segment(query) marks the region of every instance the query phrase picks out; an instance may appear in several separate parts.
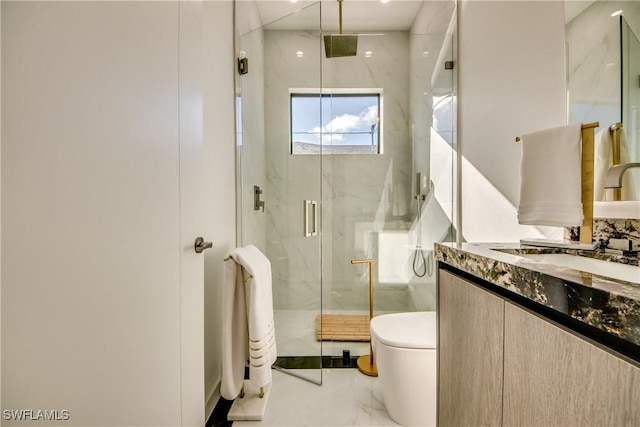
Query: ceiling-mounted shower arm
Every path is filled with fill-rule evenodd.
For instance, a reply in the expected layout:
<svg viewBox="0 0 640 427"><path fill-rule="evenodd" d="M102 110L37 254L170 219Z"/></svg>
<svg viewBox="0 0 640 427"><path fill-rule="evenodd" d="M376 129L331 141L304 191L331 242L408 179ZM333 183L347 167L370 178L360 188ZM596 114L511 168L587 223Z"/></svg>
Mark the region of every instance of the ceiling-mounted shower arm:
<svg viewBox="0 0 640 427"><path fill-rule="evenodd" d="M325 54L327 58L345 57L352 56L357 56L357 42L358 40L357 35L344 35L343 32L342 6L343 0L337 0L339 12L339 34L330 34L324 35Z"/></svg>
<svg viewBox="0 0 640 427"><path fill-rule="evenodd" d="M342 29L342 6L343 0L336 0L338 1L339 13L339 34L342 34L343 30Z"/></svg>

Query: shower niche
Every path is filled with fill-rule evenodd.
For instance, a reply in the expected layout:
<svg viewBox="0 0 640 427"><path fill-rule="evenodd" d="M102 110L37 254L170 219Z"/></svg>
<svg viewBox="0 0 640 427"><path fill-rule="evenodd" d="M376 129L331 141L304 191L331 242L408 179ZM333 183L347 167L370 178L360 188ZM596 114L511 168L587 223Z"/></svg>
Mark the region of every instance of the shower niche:
<svg viewBox="0 0 640 427"><path fill-rule="evenodd" d="M236 75L238 244L256 244L272 263L274 302L279 357L278 366L315 383L322 383L322 368L369 352L369 342L360 334L344 342L335 334L323 334L318 317L324 315L369 317L369 270L350 260L373 259L374 314L408 311L435 310L435 280L432 251L434 242L455 240L454 182L456 161L456 95L455 42L455 1L391 2L344 0L341 32L337 2L236 2L236 53L250 64L249 73ZM254 186L261 187L264 210L254 210ZM337 41L345 45L344 33L356 38L346 42L346 55L336 55ZM327 55L327 41L334 39L333 50Z"/></svg>

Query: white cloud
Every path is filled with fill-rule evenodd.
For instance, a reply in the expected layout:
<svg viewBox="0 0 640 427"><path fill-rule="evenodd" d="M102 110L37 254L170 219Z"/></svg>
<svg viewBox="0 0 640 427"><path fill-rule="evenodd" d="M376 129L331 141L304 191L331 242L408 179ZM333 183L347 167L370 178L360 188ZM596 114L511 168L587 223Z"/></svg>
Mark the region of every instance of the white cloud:
<svg viewBox="0 0 640 427"><path fill-rule="evenodd" d="M322 133L322 143L338 143L344 141L344 136L336 133L344 133L351 132L359 128L368 128L373 124L378 122L378 109L376 105L372 105L358 115L349 114L345 114L335 117L326 125L321 128L316 126L311 132L316 133Z"/></svg>

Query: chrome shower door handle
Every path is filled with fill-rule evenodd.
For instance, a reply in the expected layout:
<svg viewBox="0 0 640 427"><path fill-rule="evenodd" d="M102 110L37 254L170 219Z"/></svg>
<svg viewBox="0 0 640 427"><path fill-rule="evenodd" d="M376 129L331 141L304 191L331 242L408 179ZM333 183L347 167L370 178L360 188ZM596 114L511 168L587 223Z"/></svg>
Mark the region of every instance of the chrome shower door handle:
<svg viewBox="0 0 640 427"><path fill-rule="evenodd" d="M318 215L317 208L318 204L317 201L311 200L304 200L303 207L303 223L304 237L310 237L318 235ZM310 205L313 209L309 210Z"/></svg>
<svg viewBox="0 0 640 427"><path fill-rule="evenodd" d="M205 250L211 248L212 248L212 242L205 242L203 238L201 237L197 237L194 244L194 248L196 253L201 253Z"/></svg>

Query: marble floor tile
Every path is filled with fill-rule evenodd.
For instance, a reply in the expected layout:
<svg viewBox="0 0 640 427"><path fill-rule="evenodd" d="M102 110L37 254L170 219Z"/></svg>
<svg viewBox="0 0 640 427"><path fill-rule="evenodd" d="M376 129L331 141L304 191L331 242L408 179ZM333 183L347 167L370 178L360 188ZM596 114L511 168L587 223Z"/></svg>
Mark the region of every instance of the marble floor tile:
<svg viewBox="0 0 640 427"><path fill-rule="evenodd" d="M365 376L356 369L323 369L323 385L319 386L279 371L273 371L273 379L271 393L264 419L260 421L234 421L233 427L287 426L398 426L389 417L382 402L378 379Z"/></svg>

